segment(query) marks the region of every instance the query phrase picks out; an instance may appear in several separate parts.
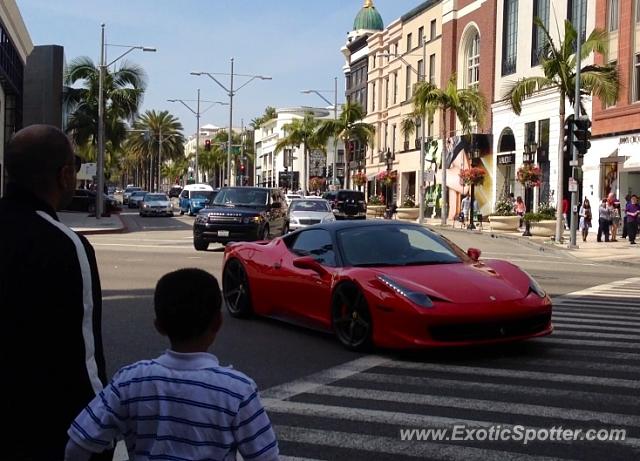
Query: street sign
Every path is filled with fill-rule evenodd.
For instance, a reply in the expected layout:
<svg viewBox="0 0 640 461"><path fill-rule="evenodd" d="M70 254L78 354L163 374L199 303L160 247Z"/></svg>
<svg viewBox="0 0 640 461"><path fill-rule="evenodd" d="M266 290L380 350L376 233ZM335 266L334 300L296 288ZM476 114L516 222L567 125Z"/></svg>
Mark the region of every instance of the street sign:
<svg viewBox="0 0 640 461"><path fill-rule="evenodd" d="M569 165L573 167L575 166L579 166L579 162L577 159L576 161L572 160L569 163Z"/></svg>
<svg viewBox="0 0 640 461"><path fill-rule="evenodd" d="M424 182L430 183L434 181L435 179L435 171L431 169L428 170L424 172L424 176L423 178Z"/></svg>
<svg viewBox="0 0 640 461"><path fill-rule="evenodd" d="M569 192L577 192L578 190L578 181L573 178L569 178L568 188Z"/></svg>

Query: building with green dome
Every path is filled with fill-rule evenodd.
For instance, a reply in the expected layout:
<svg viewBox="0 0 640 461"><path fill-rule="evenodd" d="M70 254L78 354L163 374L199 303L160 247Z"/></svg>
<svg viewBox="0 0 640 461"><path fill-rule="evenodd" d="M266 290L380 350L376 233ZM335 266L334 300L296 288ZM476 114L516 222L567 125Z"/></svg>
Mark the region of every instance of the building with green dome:
<svg viewBox="0 0 640 461"><path fill-rule="evenodd" d="M362 33L380 31L384 29L383 19L373 4L373 0L366 0L364 5L355 18L353 25L353 31Z"/></svg>

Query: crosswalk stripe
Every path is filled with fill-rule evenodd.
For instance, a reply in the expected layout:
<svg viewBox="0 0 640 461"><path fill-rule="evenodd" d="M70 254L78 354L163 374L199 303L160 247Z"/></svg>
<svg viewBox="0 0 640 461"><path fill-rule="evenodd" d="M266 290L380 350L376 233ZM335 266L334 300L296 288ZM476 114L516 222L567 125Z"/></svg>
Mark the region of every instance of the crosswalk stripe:
<svg viewBox="0 0 640 461"><path fill-rule="evenodd" d="M640 355L636 353L617 352L605 351L598 351L597 355L591 350L576 348L562 342L562 346L558 346L548 341L544 343L545 349L544 354L547 356L556 356L561 358L565 358L569 357L578 361L581 356L593 362L615 360L625 360L634 362L640 362Z"/></svg>
<svg viewBox="0 0 640 461"><path fill-rule="evenodd" d="M378 454L415 457L421 459L429 458L450 461L462 459L469 460L487 461L508 459L515 461L531 461L536 460L549 461L558 459L503 451L498 449L494 450L474 447L452 445L441 442L427 442L403 441L397 438L360 434L285 426L278 426L277 435L280 440L338 448L361 450Z"/></svg>
<svg viewBox="0 0 640 461"><path fill-rule="evenodd" d="M484 368L478 367L438 364L403 362L394 361L384 364L384 367L408 370L422 371L443 372L462 374L466 374L472 376L487 376L513 378L523 378L557 382L581 384L588 384L635 389L640 389L640 380L633 380L576 375L556 373L551 374L543 372L518 370L511 370L496 368Z"/></svg>
<svg viewBox="0 0 640 461"><path fill-rule="evenodd" d="M582 370L609 372L619 372L637 374L640 378L640 368L635 365L628 365L617 363L581 362L577 366L570 356L566 356L563 360L540 358L532 358L526 363L533 366L539 366L541 365L553 367L570 368L576 367ZM521 360L514 358L509 358L500 362L506 365L512 364L516 365L521 364Z"/></svg>
<svg viewBox="0 0 640 461"><path fill-rule="evenodd" d="M603 305L608 306L623 306L636 307L638 306L638 302L629 301L625 300L601 300L590 298L554 298L554 304L559 306L564 307L572 305L579 306L598 306L598 307Z"/></svg>
<svg viewBox="0 0 640 461"><path fill-rule="evenodd" d="M604 340L610 339L629 340L633 341L639 339L637 335L618 334L612 333L596 333L584 331L580 332L566 331L567 330L555 329L554 334L558 337L562 336L567 337L591 338L590 337L603 339ZM640 347L640 344L634 344L635 347Z"/></svg>
<svg viewBox="0 0 640 461"><path fill-rule="evenodd" d="M566 346L572 345L575 346L594 346L600 348L604 347L637 350L639 346L637 344L607 341L606 342L589 340L583 340L559 339L559 335L548 338L541 338L538 340L546 344L554 344Z"/></svg>
<svg viewBox="0 0 640 461"><path fill-rule="evenodd" d="M557 327L562 330L573 329L580 331L592 330L605 331L613 331L629 333L636 333L640 335L640 328L631 328L619 326L608 326L592 325L582 324L578 325L571 322L554 321L553 323L555 327Z"/></svg>
<svg viewBox="0 0 640 461"><path fill-rule="evenodd" d="M324 386L315 389L312 394L333 397L341 397L353 399L382 401L420 405L454 408L465 410L496 412L507 414L564 419L578 421L598 421L606 424L631 426L640 425L640 416L603 412L583 410L561 407L527 404L520 402L516 405L511 402L502 402L502 401L427 395L413 393L354 388L350 387Z"/></svg>
<svg viewBox="0 0 640 461"><path fill-rule="evenodd" d="M581 318L594 319L600 319L604 320L608 319L615 320L620 320L624 321L629 320L629 316L623 315L602 314L584 313L579 311L575 312L562 311L561 313L554 312L552 316L552 320L557 316L568 316Z"/></svg>
<svg viewBox="0 0 640 461"><path fill-rule="evenodd" d="M553 324L557 323L558 320L575 323L589 323L610 325L629 326L640 326L640 321L610 320L605 320L608 317L591 319L592 318L582 318L582 316L575 316L567 314L554 314L552 318Z"/></svg>

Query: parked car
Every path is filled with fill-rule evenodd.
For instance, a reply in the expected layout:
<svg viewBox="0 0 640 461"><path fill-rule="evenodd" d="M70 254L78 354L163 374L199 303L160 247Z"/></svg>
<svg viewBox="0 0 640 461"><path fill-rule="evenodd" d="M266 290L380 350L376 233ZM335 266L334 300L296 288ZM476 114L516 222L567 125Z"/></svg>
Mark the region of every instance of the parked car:
<svg viewBox="0 0 640 461"><path fill-rule="evenodd" d="M359 191L342 189L337 191L326 193L324 197L330 202L336 219L366 219L366 205L364 193Z"/></svg>
<svg viewBox="0 0 640 461"><path fill-rule="evenodd" d="M287 205L283 194L278 188L246 187L228 187L220 189L212 204L201 211L196 218L193 229L193 242L196 250L206 250L211 242L226 243L232 241L267 240L273 236L284 235L286 228Z"/></svg>
<svg viewBox="0 0 640 461"><path fill-rule="evenodd" d="M178 185L175 185L171 187L168 196L169 194L169 198L175 198L179 197L183 189L182 187Z"/></svg>
<svg viewBox="0 0 640 461"><path fill-rule="evenodd" d="M76 189L71 201L64 209L64 211L79 211L95 213L96 203L97 192L84 189ZM113 197L103 194L105 210L107 212L120 211L120 203Z"/></svg>
<svg viewBox="0 0 640 461"><path fill-rule="evenodd" d="M290 205L291 201L295 199L299 199L304 197L300 196L302 195L289 193L285 195L285 198L287 205Z"/></svg>
<svg viewBox="0 0 640 461"><path fill-rule="evenodd" d="M140 204L140 210L139 214L141 217L150 216L173 216L173 207L169 198L165 193L147 193Z"/></svg>
<svg viewBox="0 0 640 461"><path fill-rule="evenodd" d="M302 199L294 199L289 206L288 213L287 231L292 231L323 222L330 222L336 220L328 201L319 197L313 197Z"/></svg>
<svg viewBox="0 0 640 461"><path fill-rule="evenodd" d="M140 190L138 191L134 191L130 196L128 202L128 207L131 208L138 208L140 204L140 203L144 198L147 193L148 195L148 191L144 191Z"/></svg>
<svg viewBox="0 0 640 461"><path fill-rule="evenodd" d="M142 189L141 187L133 186L127 186L124 191L123 194L123 204L126 205L128 204L128 201L132 193L136 191L141 191Z"/></svg>
<svg viewBox="0 0 640 461"><path fill-rule="evenodd" d="M179 195L180 216L186 213L191 216L195 215L212 201L215 196L213 188L207 184L189 184L191 185L186 185Z"/></svg>

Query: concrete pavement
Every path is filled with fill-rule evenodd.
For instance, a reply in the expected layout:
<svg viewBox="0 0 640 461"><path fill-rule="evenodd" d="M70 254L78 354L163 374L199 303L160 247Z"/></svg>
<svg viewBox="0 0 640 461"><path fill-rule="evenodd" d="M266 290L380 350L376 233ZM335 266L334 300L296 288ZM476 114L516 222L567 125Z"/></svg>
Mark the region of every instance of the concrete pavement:
<svg viewBox="0 0 640 461"><path fill-rule="evenodd" d="M94 215L90 215L85 212L57 212L60 221L78 233L86 235L110 233L117 233L126 231L126 227L119 214L113 213L109 217L104 216L98 219Z"/></svg>

